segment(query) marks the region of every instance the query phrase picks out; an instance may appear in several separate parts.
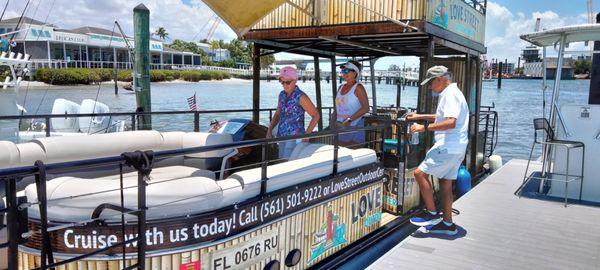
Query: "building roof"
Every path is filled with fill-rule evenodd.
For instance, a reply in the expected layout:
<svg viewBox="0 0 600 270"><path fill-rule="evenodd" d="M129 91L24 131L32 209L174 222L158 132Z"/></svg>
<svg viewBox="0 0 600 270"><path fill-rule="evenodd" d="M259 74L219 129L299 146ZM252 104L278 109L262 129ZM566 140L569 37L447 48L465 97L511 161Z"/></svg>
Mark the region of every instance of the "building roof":
<svg viewBox="0 0 600 270"><path fill-rule="evenodd" d="M116 31L112 32L109 30L97 27L87 26L83 26L85 27L81 27L69 30L69 31L73 33L84 34L90 34L90 33L94 34L98 34L111 36L111 35L120 37L121 33ZM125 36L128 37L130 36Z"/></svg>
<svg viewBox="0 0 600 270"><path fill-rule="evenodd" d="M21 18L21 23L23 24L40 25L44 25L46 24L55 27L54 25L45 23L41 21L39 21L29 17L23 16L22 20ZM0 21L0 24L17 24L19 21L20 17L13 17L15 18L11 18Z"/></svg>

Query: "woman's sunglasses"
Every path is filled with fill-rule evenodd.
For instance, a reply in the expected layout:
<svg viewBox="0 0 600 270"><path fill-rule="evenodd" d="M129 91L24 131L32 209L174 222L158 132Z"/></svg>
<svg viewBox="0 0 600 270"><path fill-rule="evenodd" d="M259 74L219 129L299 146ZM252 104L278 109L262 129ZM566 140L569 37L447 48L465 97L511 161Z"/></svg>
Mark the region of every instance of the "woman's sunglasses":
<svg viewBox="0 0 600 270"><path fill-rule="evenodd" d="M286 81L280 80L280 83L283 85L289 85L294 81L292 80Z"/></svg>
<svg viewBox="0 0 600 270"><path fill-rule="evenodd" d="M342 69L341 68L340 73L344 75L349 73L351 70L349 69Z"/></svg>

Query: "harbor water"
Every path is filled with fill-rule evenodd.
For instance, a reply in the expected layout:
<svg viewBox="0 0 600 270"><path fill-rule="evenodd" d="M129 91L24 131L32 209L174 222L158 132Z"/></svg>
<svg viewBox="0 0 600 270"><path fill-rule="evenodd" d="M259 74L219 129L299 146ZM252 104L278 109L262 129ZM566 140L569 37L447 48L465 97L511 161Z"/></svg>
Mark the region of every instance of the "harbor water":
<svg viewBox="0 0 600 270"><path fill-rule="evenodd" d="M496 89L496 82L483 82L482 105L494 105L499 117L498 143L495 152L507 160L518 158L527 159L533 138L532 118L543 117L542 108L543 102L541 80L503 80L501 89ZM252 82L244 80L228 80L191 83L152 83L152 107L154 111L188 110L187 99L196 93L198 110L250 109L252 105ZM108 105L112 112L132 112L136 109L134 92L121 90L115 96L113 85L106 83L99 86L37 87L27 87L27 82L23 82L18 101L27 109L28 114L46 114L51 112L53 101L57 98L64 98L79 103L84 99L95 99ZM561 104L571 103L586 104L590 80L574 80L572 81L562 81L560 96ZM162 130L193 130L193 115L188 115L153 116L154 128ZM276 81L261 81L261 95L260 104L261 108L276 108L278 94L281 90L281 85ZM377 102L379 106L390 106L396 102L396 85L382 84L377 85ZM251 118L251 112L205 115L200 118L202 131L208 129L210 121L232 118ZM402 91L401 106L416 108L417 96L417 88L408 86ZM323 107L332 106L332 94L331 85L322 80ZM315 83L312 81L298 82L299 87L315 102ZM553 81L548 81L549 88L546 93L546 108L548 112ZM261 124L268 124L269 112L261 113ZM372 96L370 82L364 85L370 98ZM327 110L323 110L323 117L327 123Z"/></svg>

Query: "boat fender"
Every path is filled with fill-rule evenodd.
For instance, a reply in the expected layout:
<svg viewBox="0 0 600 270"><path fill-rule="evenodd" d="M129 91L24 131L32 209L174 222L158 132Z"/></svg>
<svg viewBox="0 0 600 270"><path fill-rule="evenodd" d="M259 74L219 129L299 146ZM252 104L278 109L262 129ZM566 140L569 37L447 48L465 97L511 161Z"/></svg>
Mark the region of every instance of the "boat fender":
<svg viewBox="0 0 600 270"><path fill-rule="evenodd" d="M492 173L499 169L502 165L502 160L501 156L497 155L493 155L489 157L489 163L490 169Z"/></svg>
<svg viewBox="0 0 600 270"><path fill-rule="evenodd" d="M458 171L457 178L457 183L458 194L461 196L468 192L471 188L471 176L469 172L464 165L461 165Z"/></svg>

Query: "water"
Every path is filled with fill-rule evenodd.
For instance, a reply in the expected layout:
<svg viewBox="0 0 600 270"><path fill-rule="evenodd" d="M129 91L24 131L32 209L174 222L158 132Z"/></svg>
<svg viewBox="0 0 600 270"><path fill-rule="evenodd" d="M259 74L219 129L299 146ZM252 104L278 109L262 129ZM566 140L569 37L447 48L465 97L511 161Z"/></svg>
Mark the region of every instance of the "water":
<svg viewBox="0 0 600 270"><path fill-rule="evenodd" d="M496 89L496 82L483 82L482 105L494 105L499 115L499 139L495 154L501 155L505 161L515 158L527 158L533 138L532 118L542 117L541 80L504 80L502 89ZM230 80L192 83L152 83L152 106L154 111L188 110L187 97L197 94L198 110L246 109L252 108L252 81ZM19 97L21 102L30 114L50 113L53 100L57 98L65 98L78 103L87 98L95 99L108 105L112 112L131 112L135 110L135 96L133 92L122 91L115 97L113 85L65 87L38 88L26 90L25 82ZM578 80L576 81L562 81L560 99L563 104L568 103L587 104L589 80ZM189 131L193 130L193 115L188 115L153 117L153 127L163 130L180 130ZM276 108L277 97L281 87L277 81L261 81L261 95L260 104L261 108ZM379 106L387 106L396 103L396 86L392 85L378 84L377 98ZM251 113L236 113L225 115L208 115L200 117L202 130L206 130L211 120L233 118L251 118ZM417 87L407 87L402 91L401 106L416 107L417 97ZM331 85L323 81L321 82L323 106L332 106L332 94ZM315 103L315 85L313 81L299 82L300 87ZM267 124L269 113L265 112L261 114L261 124ZM549 81L549 89L547 93L548 104L551 97L551 90L553 81ZM370 84L366 84L367 93L371 97ZM324 119L328 119L327 115L323 115Z"/></svg>

